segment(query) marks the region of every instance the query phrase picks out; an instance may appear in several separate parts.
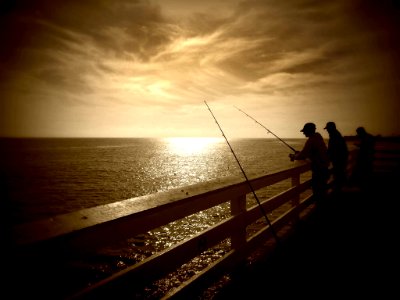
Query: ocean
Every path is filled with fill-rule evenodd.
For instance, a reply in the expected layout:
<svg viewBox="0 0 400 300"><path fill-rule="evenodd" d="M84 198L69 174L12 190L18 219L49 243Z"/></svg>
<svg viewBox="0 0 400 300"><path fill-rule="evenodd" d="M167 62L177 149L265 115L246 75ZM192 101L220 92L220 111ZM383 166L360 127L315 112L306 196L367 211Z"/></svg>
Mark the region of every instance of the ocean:
<svg viewBox="0 0 400 300"><path fill-rule="evenodd" d="M248 177L270 173L293 166L288 156L293 151L278 139L233 139L228 142L234 151L235 157L224 138L50 138L16 139L2 138L0 142L0 162L2 217L1 222L11 226L42 219L86 208L105 204L207 181L227 176L244 176L238 164L237 159ZM226 203L208 210L204 213L192 215L118 243L97 249L88 256L71 256L65 262L62 255L58 258L61 262L54 263L57 253L49 260L42 258L28 261L34 267L26 268L26 261L17 256L12 261L12 270L26 269L22 279L19 272L16 280L31 284L30 295L36 293L43 298L43 293L54 290L61 295L71 295L79 290L143 260L179 242L229 216L229 208ZM219 258L230 250L230 243L224 241L195 258L178 271L145 287L135 291L135 299L160 299L165 293L207 266L212 261ZM285 141L292 147L300 150L306 139L293 139ZM37 267L42 270L40 277L36 272ZM213 293L214 286L204 293ZM268 192L276 194L270 186ZM212 298L206 295L204 299Z"/></svg>
<svg viewBox="0 0 400 300"><path fill-rule="evenodd" d="M7 208L9 221L14 224L28 222L99 205L105 204L202 182L225 176L243 176L238 164L226 140L222 138L17 138L1 138L0 168L2 185L3 207ZM293 165L287 155L293 151L278 139L249 139L231 139L229 143L246 174L259 173L270 173ZM305 141L301 138L284 141L296 149L301 149Z"/></svg>

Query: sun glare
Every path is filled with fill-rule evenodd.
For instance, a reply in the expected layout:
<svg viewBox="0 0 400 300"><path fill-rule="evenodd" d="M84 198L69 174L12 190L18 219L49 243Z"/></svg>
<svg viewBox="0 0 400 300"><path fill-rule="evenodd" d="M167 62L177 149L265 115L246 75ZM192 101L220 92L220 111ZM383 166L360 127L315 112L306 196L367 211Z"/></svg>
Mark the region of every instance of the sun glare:
<svg viewBox="0 0 400 300"><path fill-rule="evenodd" d="M184 156L199 154L206 151L211 146L221 140L217 138L193 137L175 137L173 138L167 138L166 141L168 142L169 150L173 153Z"/></svg>

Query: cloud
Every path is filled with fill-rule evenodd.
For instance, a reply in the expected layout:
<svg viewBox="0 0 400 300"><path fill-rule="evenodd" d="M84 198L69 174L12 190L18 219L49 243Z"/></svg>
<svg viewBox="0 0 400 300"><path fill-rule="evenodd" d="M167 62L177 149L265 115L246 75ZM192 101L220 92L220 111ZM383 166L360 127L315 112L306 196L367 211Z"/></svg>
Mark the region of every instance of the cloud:
<svg viewBox="0 0 400 300"><path fill-rule="evenodd" d="M20 27L29 27L28 34L36 38L19 49L23 54L22 71L31 70L33 75L58 89L63 87L72 93L91 92L101 86L105 88L106 81L110 80L110 89L119 80L121 85L140 80L148 87L143 89L153 94L157 85L160 96L173 97L165 90L178 91L189 82L195 93L202 89L213 94L238 93L257 82L273 79L271 85L276 84L276 79L286 73L285 80L301 77L289 74L308 73L304 78L316 77L309 74L339 73L341 64L347 67L352 55L347 49L354 48L354 37L345 16L339 13L342 6L335 4L317 4L312 1L291 1L283 3L279 1L245 1L240 3L231 15L218 16L195 13L185 22L172 23L162 12L162 8L149 1L119 1L115 3L107 1L66 2L50 1L38 1L35 6L24 7L20 16L16 19ZM163 82L163 88L152 80ZM228 88L233 82L238 88ZM326 81L329 76L321 76Z"/></svg>
<svg viewBox="0 0 400 300"><path fill-rule="evenodd" d="M321 105L319 99L329 99L332 94L340 95L340 99L366 99L386 90L387 99L383 100L388 107L394 105L393 94L399 74L398 67L398 42L395 37L398 12L389 1L333 1L294 0L202 1L165 0L161 1L39 1L4 1L1 18L0 38L4 43L0 50L0 94L6 112L17 105L11 101L38 103L48 102L57 105L52 112L60 113L70 107L99 107L126 110L128 106L156 111L195 105L206 99L224 102L244 100L262 106L268 98L284 105L307 103ZM361 113L368 114L365 109Z"/></svg>
<svg viewBox="0 0 400 300"><path fill-rule="evenodd" d="M108 1L87 1L83 3L79 1L35 1L35 3L20 7L14 6L3 19L5 25L1 33L2 40L6 40L5 46L9 48L1 52L2 60L6 64L2 70L16 70L32 72L32 75L53 84L58 88L63 85L68 89L74 88L67 79L74 75L74 80L84 83L86 74L105 70L105 63L102 69L96 69L100 62L112 58L146 61L168 40L168 35L163 34L168 30L164 25L158 8L151 5L146 1L119 1L115 4Z"/></svg>

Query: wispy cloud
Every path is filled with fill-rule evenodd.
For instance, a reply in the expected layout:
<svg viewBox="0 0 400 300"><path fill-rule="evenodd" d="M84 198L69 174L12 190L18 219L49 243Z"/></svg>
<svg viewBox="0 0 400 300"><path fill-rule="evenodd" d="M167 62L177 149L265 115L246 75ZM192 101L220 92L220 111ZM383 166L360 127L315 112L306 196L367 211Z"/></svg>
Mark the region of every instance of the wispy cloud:
<svg viewBox="0 0 400 300"><path fill-rule="evenodd" d="M184 1L176 0L154 1L42 1L29 3L8 1L3 5L0 37L5 43L0 51L1 61L0 84L3 115L17 111L21 121L39 128L49 126L50 119L44 110L37 120L26 114L28 103L52 103L54 109L47 108L47 114L61 115L73 107L77 117L88 118L87 113L78 113L78 108L103 107L124 119L122 111L140 109L142 114L147 110L162 114L162 110L197 105L205 98L223 103L227 101L255 103L260 107L272 99L277 103L297 107L295 114L308 109L299 107L298 103L319 105L317 110L324 111L322 99L330 106L332 94L338 95L337 104L344 110L348 109L346 98L361 104L365 98L365 107L359 107L359 121L367 120L372 103L377 102L370 97L386 90L387 99L380 99L389 107L397 106L393 90L396 85L398 55L394 54L399 44L393 37L397 12L386 0L379 4L368 2L294 0L286 1L269 0L227 1ZM333 115L324 118L341 118L332 109ZM388 130L395 130L398 124L387 126ZM381 42L392 48L385 48L377 43ZM44 104L35 108L43 109Z"/></svg>

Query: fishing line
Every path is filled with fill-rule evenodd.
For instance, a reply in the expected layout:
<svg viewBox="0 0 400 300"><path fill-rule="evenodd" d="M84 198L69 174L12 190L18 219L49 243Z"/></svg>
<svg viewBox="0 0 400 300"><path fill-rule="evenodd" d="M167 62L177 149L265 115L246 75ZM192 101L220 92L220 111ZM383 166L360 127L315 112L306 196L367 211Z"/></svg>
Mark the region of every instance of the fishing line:
<svg viewBox="0 0 400 300"><path fill-rule="evenodd" d="M288 144L267 128L262 124L242 110L235 106L233 106L241 112L243 113L265 129L267 130L267 132L272 134L273 135L283 143L287 146L293 151L296 153L298 151Z"/></svg>
<svg viewBox="0 0 400 300"><path fill-rule="evenodd" d="M216 118L208 105L206 101L204 101L207 107L215 121L218 126L230 149L246 180L246 182L249 186L253 195L257 202L259 206L261 211L267 222L275 239L277 244L279 244L279 240L277 235L274 230L271 223L256 194L241 164L234 151L229 142Z"/></svg>

